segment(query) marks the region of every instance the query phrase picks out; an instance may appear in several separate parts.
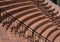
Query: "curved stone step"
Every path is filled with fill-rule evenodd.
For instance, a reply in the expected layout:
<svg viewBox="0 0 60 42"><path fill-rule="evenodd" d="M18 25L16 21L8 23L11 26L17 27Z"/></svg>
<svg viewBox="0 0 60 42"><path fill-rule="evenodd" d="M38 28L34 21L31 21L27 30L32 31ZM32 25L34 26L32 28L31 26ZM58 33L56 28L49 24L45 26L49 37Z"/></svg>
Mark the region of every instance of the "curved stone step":
<svg viewBox="0 0 60 42"><path fill-rule="evenodd" d="M59 21L60 18L58 19L56 18L54 20L56 23L55 25L52 24L53 22L48 20L51 18L51 14L54 14L54 16L60 17L58 15L59 14L59 11L58 10L56 10L56 8L54 8L55 7L50 4L44 0L42 1L40 1L41 3L40 4L41 7L40 7L40 10L39 7L37 7L37 5L34 4L34 3L29 3L29 2L33 2L33 1L26 1L26 2L22 0L22 1L21 1L18 3L17 1L16 2L13 2L11 3L10 1L9 3L7 2L6 4L5 2L1 2L4 3L4 4L1 5L1 7L3 9L6 10L7 13L12 13L8 16L7 14L6 14L2 16L3 18L2 20L3 20L9 17L9 16L11 16L12 14L13 18L10 19L10 21L4 21L4 26L8 22L7 28L11 28L11 30L13 31L13 29L15 30L14 32L18 32L18 34L20 34L21 35L22 33L26 33L24 34L28 39L33 39L33 41L38 42L40 41L40 42L49 42L46 39L44 40L44 38L42 37L39 38L39 35L37 34L37 38L35 38L36 37L35 32L36 32L42 35L42 36L44 36L45 38L49 39L50 41L55 42L55 40L60 35L60 32L59 29L57 29L57 26L59 22L58 21ZM21 21L22 23L19 22L19 23L16 22L17 20ZM16 27L14 27L14 22L16 23ZM24 27L24 25L23 24L26 24L27 26ZM51 36L54 36L51 38ZM19 6L21 4L21 6ZM23 26L23 28L21 26ZM23 29L22 31L21 29ZM8 5L7 4L8 3ZM12 4L12 3L14 3ZM12 6L14 6L12 7ZM48 15L48 14L50 14ZM15 18L17 18L15 19ZM29 29L29 28L31 28ZM17 29L15 30L15 29ZM16 31L16 30L18 30ZM27 4L28 3L28 4ZM26 4L26 5L25 5ZM8 9L9 8L9 9ZM47 15L46 14L47 14ZM57 23L58 22L58 23ZM57 24L57 25L56 24ZM27 27L28 26L28 27ZM32 29L32 30L31 30ZM35 36L34 36L35 35ZM54 39L55 38L55 39Z"/></svg>

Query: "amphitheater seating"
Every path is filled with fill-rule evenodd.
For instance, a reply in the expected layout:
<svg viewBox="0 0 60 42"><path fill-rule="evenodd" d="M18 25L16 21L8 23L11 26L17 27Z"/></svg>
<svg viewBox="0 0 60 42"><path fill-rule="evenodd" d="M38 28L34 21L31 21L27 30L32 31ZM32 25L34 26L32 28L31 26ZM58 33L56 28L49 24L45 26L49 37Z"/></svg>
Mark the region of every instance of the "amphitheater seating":
<svg viewBox="0 0 60 42"><path fill-rule="evenodd" d="M0 15L1 19L0 20L1 20L3 25L1 26L5 26L6 24L7 28L6 26L6 30L11 29L11 32L14 32L15 34L19 34L19 37L22 33L23 35L24 36L28 39L32 40L34 42L55 42L55 40L60 34L60 30L58 29L59 27L60 22L59 24L60 20L59 21L60 17L59 15L58 17L59 11L55 11L57 10L51 5L49 5L49 3L44 0L42 1L37 2L37 1L26 0L22 0L20 1L12 1L4 2L0 2L1 5L0 6L1 14Z"/></svg>

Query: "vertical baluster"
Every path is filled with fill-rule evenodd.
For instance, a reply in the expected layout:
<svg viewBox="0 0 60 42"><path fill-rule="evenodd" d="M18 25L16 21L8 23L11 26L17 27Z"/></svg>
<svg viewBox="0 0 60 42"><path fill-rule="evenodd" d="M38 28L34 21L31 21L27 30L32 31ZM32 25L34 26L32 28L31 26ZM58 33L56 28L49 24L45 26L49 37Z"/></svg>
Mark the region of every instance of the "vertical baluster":
<svg viewBox="0 0 60 42"><path fill-rule="evenodd" d="M36 38L36 36L37 35L33 34L34 42L35 42Z"/></svg>
<svg viewBox="0 0 60 42"><path fill-rule="evenodd" d="M33 42L35 41L35 35L32 33ZM33 31L32 30L32 32L33 32Z"/></svg>
<svg viewBox="0 0 60 42"><path fill-rule="evenodd" d="M39 42L39 36L36 35L36 39L35 42Z"/></svg>
<svg viewBox="0 0 60 42"><path fill-rule="evenodd" d="M34 32L35 37L34 35L34 42L39 42L39 35L35 33Z"/></svg>
<svg viewBox="0 0 60 42"><path fill-rule="evenodd" d="M18 33L20 38L21 35L20 34L21 28Z"/></svg>
<svg viewBox="0 0 60 42"><path fill-rule="evenodd" d="M35 30L32 31L33 42L36 42L37 37L38 37L36 33L35 34Z"/></svg>
<svg viewBox="0 0 60 42"><path fill-rule="evenodd" d="M32 34L33 30L29 31L31 32L31 36L32 42L34 42L34 34Z"/></svg>
<svg viewBox="0 0 60 42"><path fill-rule="evenodd" d="M34 34L32 37L32 34L33 30L30 30L29 28L29 30L31 34L30 33L30 38L31 42L34 42Z"/></svg>
<svg viewBox="0 0 60 42"><path fill-rule="evenodd" d="M29 42L33 42L33 37L32 39L31 32L32 32L29 28L27 31L27 39L28 39L31 41Z"/></svg>
<svg viewBox="0 0 60 42"><path fill-rule="evenodd" d="M26 27L27 26L23 25L24 29L23 33L25 38L26 38L27 32L25 32L26 30L25 31Z"/></svg>
<svg viewBox="0 0 60 42"><path fill-rule="evenodd" d="M28 31L26 31L26 38L28 39ZM28 42L29 40L26 41Z"/></svg>
<svg viewBox="0 0 60 42"><path fill-rule="evenodd" d="M19 32L19 37L23 37L23 26L21 24Z"/></svg>
<svg viewBox="0 0 60 42"><path fill-rule="evenodd" d="M27 38L28 34L27 30L24 34L25 34L25 38ZM26 28L25 27L25 29L26 29Z"/></svg>
<svg viewBox="0 0 60 42"><path fill-rule="evenodd" d="M12 23L13 24L9 26L11 27L8 28L10 28L12 33L14 32L14 34L16 29L15 28L15 23L16 22Z"/></svg>
<svg viewBox="0 0 60 42"><path fill-rule="evenodd" d="M19 31L17 30L16 32L17 27L16 29L16 20L14 23L14 30L15 34Z"/></svg>
<svg viewBox="0 0 60 42"><path fill-rule="evenodd" d="M15 27L16 31L15 29L15 34L19 33L18 32L18 26L16 26L20 23L16 20L16 22L14 23L16 23Z"/></svg>
<svg viewBox="0 0 60 42"><path fill-rule="evenodd" d="M21 26L18 28L20 28L19 32L17 33L19 33L19 37L21 37Z"/></svg>
<svg viewBox="0 0 60 42"><path fill-rule="evenodd" d="M15 31L14 29L15 34L15 36L18 31L15 30L17 29L16 26L16 20L14 23L14 27Z"/></svg>
<svg viewBox="0 0 60 42"><path fill-rule="evenodd" d="M24 38L24 25L22 25L22 35Z"/></svg>
<svg viewBox="0 0 60 42"><path fill-rule="evenodd" d="M8 22L10 18L8 16L6 19L6 22ZM8 23L5 24L8 25Z"/></svg>
<svg viewBox="0 0 60 42"><path fill-rule="evenodd" d="M3 23L8 21L8 18L6 18L3 22ZM2 25L5 26L7 27L9 25L6 23Z"/></svg>
<svg viewBox="0 0 60 42"><path fill-rule="evenodd" d="M14 25L11 25L11 29L10 32L12 32L14 27L12 26Z"/></svg>

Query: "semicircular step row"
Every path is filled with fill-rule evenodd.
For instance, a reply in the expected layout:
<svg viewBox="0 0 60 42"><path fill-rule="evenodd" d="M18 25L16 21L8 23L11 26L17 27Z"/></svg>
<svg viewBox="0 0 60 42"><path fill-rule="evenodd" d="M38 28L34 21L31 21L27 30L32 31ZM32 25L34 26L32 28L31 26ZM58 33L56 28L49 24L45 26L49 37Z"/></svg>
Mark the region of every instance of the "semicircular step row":
<svg viewBox="0 0 60 42"><path fill-rule="evenodd" d="M56 11L56 9L54 8L54 6L51 5L49 5L49 2L48 5L43 6L45 7L45 9L44 10L47 10L47 12L49 11L47 10L48 8L46 8L47 6L52 6L52 8L49 9L52 13L51 14L54 14L54 15L57 14L58 15L53 17L55 23L54 24L58 25L57 27L56 26L52 27L52 24L47 26L45 29L43 29L43 31L40 34L43 33L42 35L45 36L44 34L46 34L46 36L48 39L51 39L52 42L54 42L55 39L57 39L59 37L60 34L60 29L59 29L60 28L59 26L60 26L59 24L60 24L59 20L60 21L60 16L58 16L59 13L59 11ZM39 4L41 6L41 2L39 2ZM54 36L51 38L51 36ZM46 32L45 32L46 29ZM51 27L49 28L49 27ZM44 31L44 33L43 32ZM54 33L56 33L54 34ZM42 3L43 4L43 3ZM50 12L49 12L50 13ZM44 27L44 26L43 26ZM50 31L49 30L50 30ZM49 31L49 32L48 31ZM48 33L47 33L48 32ZM50 38L49 38L50 37Z"/></svg>
<svg viewBox="0 0 60 42"><path fill-rule="evenodd" d="M41 14L39 14L39 13L42 13L35 8L33 8L35 10L34 12L32 9L29 10L32 13L31 16L33 18L33 16L36 16L37 17L38 15L41 15ZM13 22L10 21L8 23L11 22L11 25L15 21L17 20L13 18L13 19L10 19L13 20ZM6 14L5 14L5 17L4 17L4 15L2 17L4 17L4 18L6 17L7 18ZM30 17L28 19L32 19ZM32 15L32 14L35 14L35 15ZM35 11L37 11L36 13ZM26 12L26 11L23 11ZM37 15L38 12L38 15ZM22 15L21 15L22 18ZM7 19L8 20L9 18ZM27 9L26 9L28 11ZM15 17L15 16L13 15ZM31 11L32 10L32 11ZM33 13L32 13L33 12ZM26 14L26 13L25 14ZM29 16L29 15L28 15ZM37 15L37 16L36 15ZM9 16L8 17L9 17ZM18 16L17 17L18 17ZM3 19L2 19L3 20ZM26 20L27 21L27 20ZM14 28L15 28L15 27Z"/></svg>
<svg viewBox="0 0 60 42"><path fill-rule="evenodd" d="M27 38L31 39L32 38L35 42L38 42L41 41L41 42L45 42L45 40L42 39L40 39L43 38L43 37L39 38L39 36L36 36L35 31L44 36L44 37L47 37L48 39L51 39L49 38L51 35L54 35L54 34L52 34L52 31L54 33L55 31L54 30L56 30L56 25L52 25L52 22L49 21L49 17L48 17L49 15L46 16L46 14L50 14L47 11L46 12L43 12L44 11L44 7L41 8L40 10L38 8L34 6L34 4L31 4L28 2L30 5L28 5L27 4L25 5L25 3L24 4L21 4L21 6L18 5L18 6L11 5L12 6L15 6L11 8L9 5L6 5L6 6L2 6L3 8L2 9L6 10L7 13L9 13L10 15L8 15L6 14L2 16L3 17L2 20L5 22L3 23L5 25L7 23L8 25L7 25L7 29L11 27L11 32L12 30L15 30L15 32L18 32L19 34L24 33L24 34ZM56 38L55 36L58 34L59 34L59 30L57 31L58 33L53 37ZM5 21L7 18L11 20ZM19 22L17 21L17 19L20 20L21 22ZM10 16L14 16L11 19ZM23 24L26 24L27 26L24 26ZM55 9L53 9L51 11L54 11ZM46 34L47 31L50 31ZM30 32L29 29L31 27ZM33 31L31 31L31 29L33 29ZM54 41L52 37L52 41ZM15 23L16 23L16 26L15 26ZM46 42L49 42L46 40ZM5 9L4 7L6 7ZM9 8L7 8L8 6ZM52 17L50 16L50 17ZM22 28L22 27L24 27ZM50 30L50 29L52 29ZM35 38L35 37L37 37ZM27 3L27 2L26 3ZM20 4L20 3L19 3ZM45 3L44 3L45 4ZM48 8L49 9L49 8ZM47 9L46 9L47 10ZM9 18L8 17L9 17ZM14 18L15 17L15 18ZM16 18L16 19L15 18ZM18 22L18 23L17 22ZM37 34L38 35L38 34ZM33 36L33 37L32 37Z"/></svg>

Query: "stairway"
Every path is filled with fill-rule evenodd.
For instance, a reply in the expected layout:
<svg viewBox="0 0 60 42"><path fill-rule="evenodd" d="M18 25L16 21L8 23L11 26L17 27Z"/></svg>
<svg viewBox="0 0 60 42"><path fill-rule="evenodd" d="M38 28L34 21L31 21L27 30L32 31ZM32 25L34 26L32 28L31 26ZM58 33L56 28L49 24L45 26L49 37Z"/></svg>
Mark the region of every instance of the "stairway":
<svg viewBox="0 0 60 42"><path fill-rule="evenodd" d="M0 9L1 13L0 11L1 15L0 13L1 20L0 18L1 21L0 22L2 23L2 27L3 25L6 29L6 31L10 30L10 32L12 32L17 35L18 33L20 38L21 36L27 39L31 42L55 42L55 40L59 35L60 37L60 28L59 30L60 26L59 28L60 22L59 24L60 19L59 21L60 17L58 14L59 14L59 11L56 11L55 7L54 9L52 5L48 5L50 4L44 0L43 1L39 0L35 1L27 0L23 0L19 1L12 1L4 2L0 2L1 6L0 4Z"/></svg>

